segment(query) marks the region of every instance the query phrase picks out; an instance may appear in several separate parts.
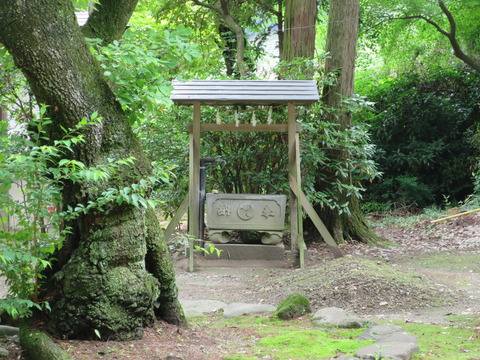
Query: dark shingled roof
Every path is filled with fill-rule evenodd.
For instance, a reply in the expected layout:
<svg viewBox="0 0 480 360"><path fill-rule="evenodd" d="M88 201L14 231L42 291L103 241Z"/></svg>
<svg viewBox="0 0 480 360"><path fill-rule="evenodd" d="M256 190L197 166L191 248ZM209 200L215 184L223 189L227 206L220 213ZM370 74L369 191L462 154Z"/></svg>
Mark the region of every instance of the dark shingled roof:
<svg viewBox="0 0 480 360"><path fill-rule="evenodd" d="M195 80L187 82L174 81L173 84L174 89L171 94L171 98L174 103L178 105L192 105L195 101L203 105L231 105L235 104L258 105L284 105L291 103L298 105L308 105L318 101L319 97L316 82L308 80L278 80L274 81L260 80Z"/></svg>

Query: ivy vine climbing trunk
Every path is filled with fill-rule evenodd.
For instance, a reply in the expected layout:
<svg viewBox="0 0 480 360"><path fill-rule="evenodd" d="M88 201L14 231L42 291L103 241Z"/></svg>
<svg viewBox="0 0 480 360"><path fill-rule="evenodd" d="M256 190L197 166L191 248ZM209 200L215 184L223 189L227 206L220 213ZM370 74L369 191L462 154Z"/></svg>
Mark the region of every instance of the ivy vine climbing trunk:
<svg viewBox="0 0 480 360"><path fill-rule="evenodd" d="M58 336L73 338L95 338L98 333L105 339L133 339L141 337L143 327L151 323L156 315L180 325L186 321L178 301L174 275L160 226L154 212L129 205L113 203L103 212L92 212L71 222L72 231L58 256L59 261L47 280L46 295L52 306L49 327ZM76 148L73 157L89 166L101 166L111 159L135 158L134 165L126 167L106 183L69 184L64 192L63 206L95 201L104 190L112 187L121 189L149 176L151 172L150 165L143 154L124 113L104 79L102 69L92 55L75 17L71 0L1 0L0 5L0 41L13 56L16 64L23 72L38 102L49 105L48 114L53 122L50 137L54 140L61 137L62 128L73 128L81 119L90 117L96 111L103 120L85 131L86 142ZM100 0L96 6L97 15L89 21L86 33L100 37L107 42L120 37L138 0Z"/></svg>
<svg viewBox="0 0 480 360"><path fill-rule="evenodd" d="M323 89L323 101L325 108L330 109L327 113L327 121L336 122L342 130L348 128L351 124L351 115L344 105L343 100L351 98L353 94L354 76L356 49L360 11L359 0L337 0L330 3L326 50L328 56L325 63L325 73L335 73L335 81L333 85L327 86ZM338 195L337 202L348 205L348 211L341 211L318 206L315 208L338 244L347 239L354 239L359 241L373 243L377 242L378 238L368 227L360 210L358 198L349 194L346 190ZM338 181L349 186L352 181L351 175L342 176L331 169L320 167L317 172L327 176L327 181L317 178L316 190L322 191L328 188L329 184ZM328 150L328 156L341 162L348 154L340 149Z"/></svg>

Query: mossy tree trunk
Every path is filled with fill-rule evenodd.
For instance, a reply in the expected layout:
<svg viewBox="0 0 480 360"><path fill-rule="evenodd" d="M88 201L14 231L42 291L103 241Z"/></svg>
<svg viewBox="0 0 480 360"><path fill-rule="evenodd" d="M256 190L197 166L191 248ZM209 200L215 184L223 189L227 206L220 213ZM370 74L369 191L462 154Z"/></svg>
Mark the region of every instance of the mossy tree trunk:
<svg viewBox="0 0 480 360"><path fill-rule="evenodd" d="M49 322L50 329L59 337L94 338L96 329L103 339L132 339L141 337L143 327L153 321L156 314L171 322L181 324L186 321L178 302L174 274L160 227L153 210L146 210L127 205L112 204L105 212L93 212L72 222L72 231L58 256L59 260L48 280L47 295L53 309ZM16 64L25 75L38 102L49 105L48 114L53 121L53 128L50 135L53 140L62 136L60 126L71 128L81 120L96 111L104 120L86 130L86 142L75 149L73 157L89 166L106 164L109 159L135 158L134 165L125 168L105 184L91 183L69 184L64 192L64 206L93 201L108 187L122 188L151 175L150 164L144 156L121 108L103 77L102 69L92 55L75 18L71 0L1 0L0 5L0 40L13 56ZM100 37L107 42L120 37L138 0L101 0L96 6L96 15L88 23L87 35Z"/></svg>
<svg viewBox="0 0 480 360"><path fill-rule="evenodd" d="M343 100L352 97L353 93L356 47L360 9L359 0L337 0L330 3L326 50L329 55L325 63L325 73L336 73L336 80L334 84L323 89L323 102L326 107L333 110L327 113L327 121L339 123L340 129L347 129L351 124L351 115L344 107ZM359 241L373 243L377 242L378 238L368 227L360 210L358 197L347 195L346 191L342 194L338 194L338 202L343 203L348 203L349 212L340 213L336 210L332 210L317 205L316 209L335 240L340 243L347 239L354 239ZM330 183L337 181L350 185L352 181L351 175L342 177L331 170L319 167L318 173L327 174L328 181L317 181L316 189L321 191L329 187ZM337 150L328 152L328 157L337 158L339 162L348 155L346 151Z"/></svg>

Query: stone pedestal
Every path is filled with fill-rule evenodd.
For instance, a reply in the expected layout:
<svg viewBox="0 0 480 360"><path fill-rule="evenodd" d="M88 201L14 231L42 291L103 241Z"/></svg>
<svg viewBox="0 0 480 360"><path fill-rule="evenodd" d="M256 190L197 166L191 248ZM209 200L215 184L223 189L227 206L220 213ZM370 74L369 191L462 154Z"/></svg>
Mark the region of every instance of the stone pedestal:
<svg viewBox="0 0 480 360"><path fill-rule="evenodd" d="M252 244L214 244L216 249L222 250L219 257L215 252L212 254L205 254L205 259L210 260L263 260L268 261L272 260L283 261L285 260L285 249L283 243L274 245Z"/></svg>

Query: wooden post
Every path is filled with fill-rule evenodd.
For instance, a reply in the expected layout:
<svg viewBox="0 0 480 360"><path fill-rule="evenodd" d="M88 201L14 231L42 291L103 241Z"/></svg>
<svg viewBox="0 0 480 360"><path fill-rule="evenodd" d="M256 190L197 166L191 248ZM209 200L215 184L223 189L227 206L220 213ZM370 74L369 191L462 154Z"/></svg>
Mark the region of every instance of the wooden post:
<svg viewBox="0 0 480 360"><path fill-rule="evenodd" d="M305 259L304 259L306 248L303 236L303 224L302 201L302 197L298 195L302 193L301 184L301 171L300 164L301 160L300 155L300 138L298 133L295 134L295 154L297 187L297 209L298 233L297 240L299 252L300 268L305 269Z"/></svg>
<svg viewBox="0 0 480 360"><path fill-rule="evenodd" d="M295 136L296 138L295 105L289 101L288 106L288 147L289 169L289 176L290 176L297 180L296 147ZM291 243L291 250L294 255L299 251L298 244L298 221L299 217L298 208L298 201L294 192L290 189L290 221Z"/></svg>
<svg viewBox="0 0 480 360"><path fill-rule="evenodd" d="M7 121L7 117L6 110L4 106L0 105L0 121Z"/></svg>
<svg viewBox="0 0 480 360"><path fill-rule="evenodd" d="M194 107L192 132L190 134L190 145L189 168L189 207L188 226L190 238L189 241L190 250L189 263L189 269L192 273L194 266L193 260L195 240L199 238L199 193L200 171L200 103L195 101Z"/></svg>

